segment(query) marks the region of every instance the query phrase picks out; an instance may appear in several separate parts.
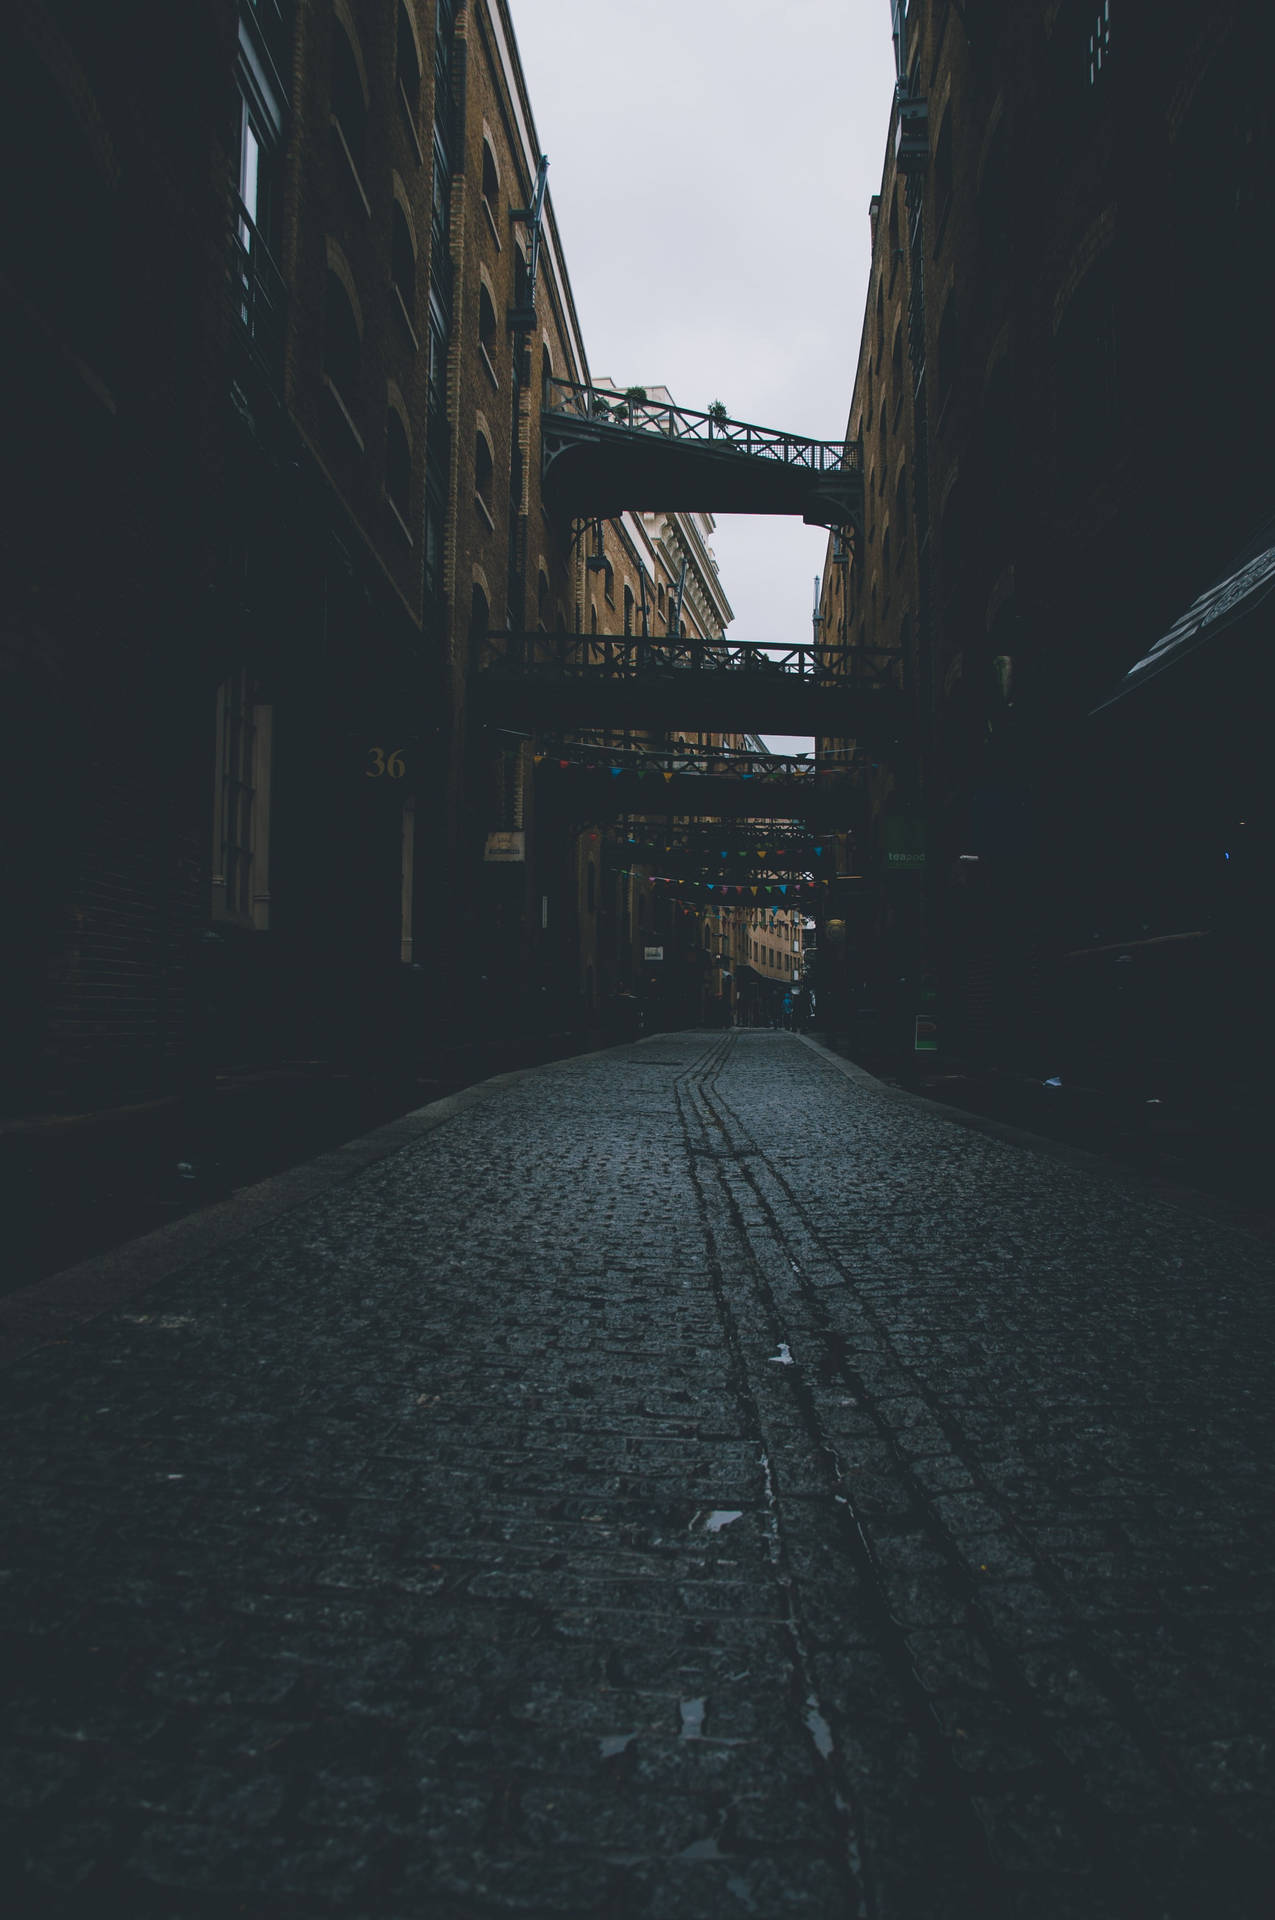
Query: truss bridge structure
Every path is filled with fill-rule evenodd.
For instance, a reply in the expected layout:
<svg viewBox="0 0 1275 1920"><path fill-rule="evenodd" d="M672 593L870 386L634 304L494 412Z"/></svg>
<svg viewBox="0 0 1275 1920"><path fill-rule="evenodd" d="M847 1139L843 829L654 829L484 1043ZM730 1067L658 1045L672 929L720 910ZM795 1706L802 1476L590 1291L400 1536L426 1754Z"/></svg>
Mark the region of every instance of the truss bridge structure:
<svg viewBox="0 0 1275 1920"><path fill-rule="evenodd" d="M544 738L537 740L533 760L541 802L577 820L614 824L636 815L646 822L659 819L662 825L652 831L651 844L666 844L662 824L688 820L817 821L827 804L811 758L679 743L616 747Z"/></svg>
<svg viewBox="0 0 1275 1920"><path fill-rule="evenodd" d="M796 515L808 524L841 529L862 526L864 495L861 443L820 441L731 419L718 409L702 412L659 400L641 400L614 390L549 377L545 383L541 417L542 491L546 507L573 517L614 517L626 509L698 511Z"/></svg>
<svg viewBox="0 0 1275 1920"><path fill-rule="evenodd" d="M615 841L630 861L678 883L717 883L719 887L788 882L794 884L811 882L832 872L835 865L835 839L830 833L825 839L811 832L803 820L769 820L679 823L634 819L622 823Z"/></svg>
<svg viewBox="0 0 1275 1920"><path fill-rule="evenodd" d="M902 739L908 724L908 702L898 682L898 652L849 646L657 639L642 636L496 632L479 642L474 690L482 720L494 726L565 730L760 732L859 738L879 750Z"/></svg>

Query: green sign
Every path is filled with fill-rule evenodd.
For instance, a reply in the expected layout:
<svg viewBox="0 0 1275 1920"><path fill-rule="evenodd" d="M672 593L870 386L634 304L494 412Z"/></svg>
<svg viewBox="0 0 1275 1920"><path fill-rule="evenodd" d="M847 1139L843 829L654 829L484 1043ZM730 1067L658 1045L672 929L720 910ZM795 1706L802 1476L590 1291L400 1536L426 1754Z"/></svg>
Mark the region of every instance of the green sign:
<svg viewBox="0 0 1275 1920"><path fill-rule="evenodd" d="M883 824L885 864L887 871L912 870L922 869L925 865L924 829L921 821L912 816L894 815L886 818Z"/></svg>

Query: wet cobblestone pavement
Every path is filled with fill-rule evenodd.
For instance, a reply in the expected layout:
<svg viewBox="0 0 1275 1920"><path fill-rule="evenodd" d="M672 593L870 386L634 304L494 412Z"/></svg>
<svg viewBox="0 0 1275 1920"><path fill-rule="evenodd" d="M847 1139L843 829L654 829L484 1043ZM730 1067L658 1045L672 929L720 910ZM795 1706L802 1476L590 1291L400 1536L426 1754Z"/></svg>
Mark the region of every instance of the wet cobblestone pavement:
<svg viewBox="0 0 1275 1920"><path fill-rule="evenodd" d="M904 1916L1248 1920L1275 1910L1273 1258L1255 1238L1107 1170L991 1135L890 1091L791 1035L673 1035L536 1070L473 1101L428 1134L15 1362L3 1378L4 1538L0 1630L8 1677L0 1777L7 1912L45 1916L364 1916L371 1920Z"/></svg>

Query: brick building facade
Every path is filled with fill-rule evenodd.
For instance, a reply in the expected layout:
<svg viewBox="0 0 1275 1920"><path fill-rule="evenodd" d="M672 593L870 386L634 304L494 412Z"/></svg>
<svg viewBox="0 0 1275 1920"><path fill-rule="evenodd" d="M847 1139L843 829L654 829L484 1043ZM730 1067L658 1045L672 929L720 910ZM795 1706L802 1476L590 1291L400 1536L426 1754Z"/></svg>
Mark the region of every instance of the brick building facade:
<svg viewBox="0 0 1275 1920"><path fill-rule="evenodd" d="M955 1051L1047 1070L1075 1040L1077 954L1189 933L1217 940L1244 903L1214 898L1238 818L1270 817L1260 794L1223 776L1243 732L1247 696L1225 666L1208 677L1206 727L1194 688L1174 727L1128 701L1121 728L1096 729L1091 714L1208 581L1226 573L1273 507L1266 460L1273 401L1256 236L1271 221L1271 111L1262 75L1270 19L1243 0L1208 10L1076 0L1022 7L915 0L905 9L906 83L892 113L880 191L871 204L872 263L848 432L863 441L868 510L858 551L830 542L818 612L821 633L845 639L907 684L915 725L895 749L824 742L825 764L854 765L849 885L823 956L846 1018L858 1001L887 1006L902 1037L917 1012L941 1002L945 1040ZM1145 974L1154 962L1148 945L1132 963Z"/></svg>
<svg viewBox="0 0 1275 1920"><path fill-rule="evenodd" d="M641 872L588 892L590 819L536 816L535 739L490 728L470 697L480 659L510 633L635 633L665 634L680 582L680 625L690 637L720 635L731 614L710 553L711 514L631 513L594 522L555 518L541 502L540 412L548 381L587 382L589 370L505 0L205 0L181 9L135 0L127 34L75 0L20 0L5 51L5 126L15 169L45 183L19 206L4 269L4 325L15 387L3 665L8 815L31 829L10 836L8 893L24 914L4 961L5 1096L10 1114L82 1108L200 1088L225 1069L320 1066L411 1077L458 1043L567 1024L583 1033L640 970L642 941L659 912ZM521 860L487 861L492 835L520 841Z"/></svg>

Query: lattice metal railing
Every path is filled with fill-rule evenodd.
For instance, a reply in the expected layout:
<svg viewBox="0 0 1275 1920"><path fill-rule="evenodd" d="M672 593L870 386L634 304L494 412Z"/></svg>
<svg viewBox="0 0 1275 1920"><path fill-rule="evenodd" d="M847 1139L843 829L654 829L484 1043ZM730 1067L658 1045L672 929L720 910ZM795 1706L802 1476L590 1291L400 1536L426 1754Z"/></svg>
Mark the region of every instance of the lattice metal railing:
<svg viewBox="0 0 1275 1920"><path fill-rule="evenodd" d="M564 771L574 769L615 776L623 774L727 778L768 782L814 781L815 765L808 755L788 755L722 746L701 746L690 742L646 743L612 746L573 739L541 740L533 757L536 765Z"/></svg>
<svg viewBox="0 0 1275 1920"><path fill-rule="evenodd" d="M557 413L675 441L705 443L816 473L862 470L862 442L824 442L735 420L718 411L701 411L666 402L635 398L632 393L547 377L543 403L546 413Z"/></svg>
<svg viewBox="0 0 1275 1920"><path fill-rule="evenodd" d="M598 675L613 680L657 680L685 675L783 677L842 691L848 686L882 686L894 684L899 650L805 643L781 646L750 642L557 633L497 633L488 634L479 644L478 669L499 678L575 679Z"/></svg>

